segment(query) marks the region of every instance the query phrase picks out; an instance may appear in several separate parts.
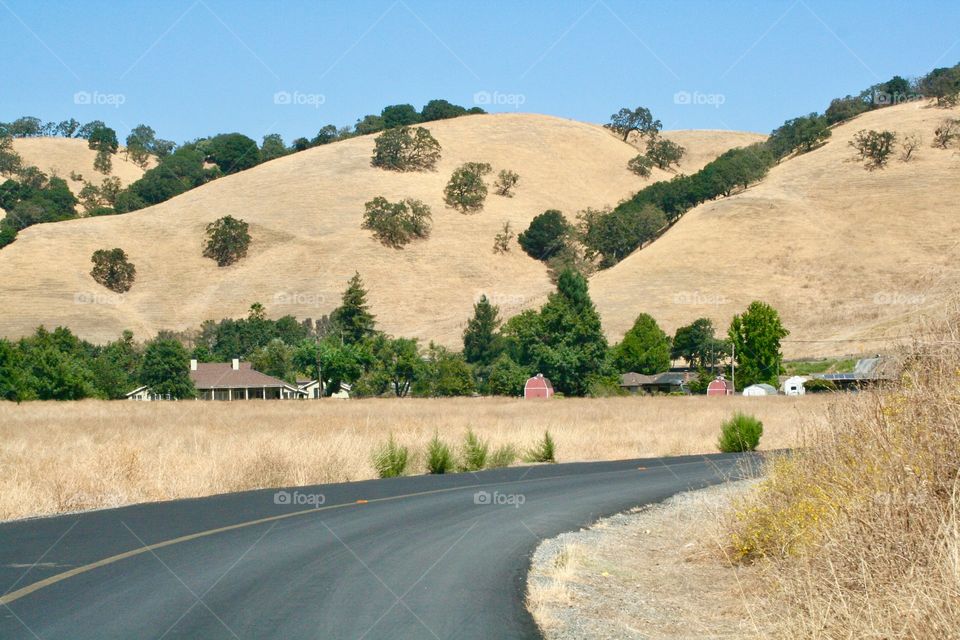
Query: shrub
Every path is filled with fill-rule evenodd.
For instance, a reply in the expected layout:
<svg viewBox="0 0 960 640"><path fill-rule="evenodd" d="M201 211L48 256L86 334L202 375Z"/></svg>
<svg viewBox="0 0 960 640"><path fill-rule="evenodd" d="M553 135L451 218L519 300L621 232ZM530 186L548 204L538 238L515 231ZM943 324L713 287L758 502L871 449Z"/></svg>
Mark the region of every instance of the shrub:
<svg viewBox="0 0 960 640"><path fill-rule="evenodd" d="M639 154L630 160L627 165L629 170L639 176L644 177L650 177L654 163L649 157L643 154Z"/></svg>
<svg viewBox="0 0 960 640"><path fill-rule="evenodd" d="M466 213L476 211L482 208L488 191L482 177L493 171L491 165L487 163L467 162L454 171L444 191L446 205Z"/></svg>
<svg viewBox="0 0 960 640"><path fill-rule="evenodd" d="M207 225L206 229L207 241L203 255L216 261L219 267L231 265L246 256L251 239L248 229L249 225L244 221L228 215Z"/></svg>
<svg viewBox="0 0 960 640"><path fill-rule="evenodd" d="M373 231L373 236L383 244L395 248L400 248L414 239L428 237L431 229L431 212L429 207L421 201L409 198L392 204L385 197L380 196L366 203L362 228Z"/></svg>
<svg viewBox="0 0 960 640"><path fill-rule="evenodd" d="M90 274L95 281L114 292L123 293L130 289L135 279L136 271L135 266L131 263L123 250L119 248L112 249L101 249L94 252L91 259L94 266Z"/></svg>
<svg viewBox="0 0 960 640"><path fill-rule="evenodd" d="M571 228L561 212L557 210L548 210L534 218L527 230L519 234L518 241L521 247L529 255L538 260L546 260L562 251L566 245L566 240Z"/></svg>
<svg viewBox="0 0 960 640"><path fill-rule="evenodd" d="M875 169L884 167L893 151L896 140L896 134L890 131L860 130L854 136L853 140L848 143L858 151L860 160L866 161L866 168Z"/></svg>
<svg viewBox="0 0 960 640"><path fill-rule="evenodd" d="M500 232L497 233L495 237L493 251L499 254L505 253L509 251L511 242L515 236L509 221L504 223L504 224Z"/></svg>
<svg viewBox="0 0 960 640"><path fill-rule="evenodd" d="M918 134L911 134L904 137L903 141L901 143L901 150L900 159L904 162L908 162L913 159L913 154L922 145L922 140Z"/></svg>
<svg viewBox="0 0 960 640"><path fill-rule="evenodd" d="M934 138L932 146L936 148L947 149L952 143L956 139L960 138L960 119L952 119L948 118L940 122L934 133Z"/></svg>
<svg viewBox="0 0 960 640"><path fill-rule="evenodd" d="M426 469L429 474L444 474L453 470L454 466L453 454L449 446L439 439L438 433L435 432L434 436L428 444L426 460Z"/></svg>
<svg viewBox="0 0 960 640"><path fill-rule="evenodd" d="M527 452L525 459L528 462L541 462L556 463L556 447L554 441L548 430L546 431L542 440L534 447Z"/></svg>
<svg viewBox="0 0 960 640"><path fill-rule="evenodd" d="M837 386L833 381L814 378L804 382L805 391L810 393L831 392L838 390Z"/></svg>
<svg viewBox="0 0 960 640"><path fill-rule="evenodd" d="M490 455L487 468L501 468L510 466L518 457L517 451L513 445L507 444L498 448Z"/></svg>
<svg viewBox="0 0 960 640"><path fill-rule="evenodd" d="M458 469L465 472L484 470L487 464L489 449L489 444L474 433L471 428L465 436Z"/></svg>
<svg viewBox="0 0 960 640"><path fill-rule="evenodd" d="M762 422L754 417L737 411L730 420L724 421L718 443L719 450L726 453L750 451L754 451L758 446L763 430Z"/></svg>
<svg viewBox="0 0 960 640"><path fill-rule="evenodd" d="M408 448L397 444L392 434L391 434L388 441L374 452L373 461L374 466L380 478L385 478L398 477L404 475L407 467L409 455Z"/></svg>
<svg viewBox="0 0 960 640"><path fill-rule="evenodd" d="M371 163L374 167L403 172L432 170L435 166L440 157L440 145L427 129L420 127L412 128L408 126L403 126L385 131L375 139L375 147Z"/></svg>
<svg viewBox="0 0 960 640"><path fill-rule="evenodd" d="M513 197L512 191L519 181L519 175L515 172L511 170L501 170L494 185L495 191L498 195L506 197Z"/></svg>

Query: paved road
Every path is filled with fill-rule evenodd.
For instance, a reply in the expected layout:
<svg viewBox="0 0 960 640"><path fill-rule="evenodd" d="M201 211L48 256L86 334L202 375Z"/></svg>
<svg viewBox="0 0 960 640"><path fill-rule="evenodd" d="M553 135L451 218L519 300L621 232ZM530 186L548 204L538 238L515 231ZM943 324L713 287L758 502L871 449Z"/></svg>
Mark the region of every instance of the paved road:
<svg viewBox="0 0 960 640"><path fill-rule="evenodd" d="M0 524L0 639L283 638L447 639L534 638L540 637L522 602L529 559L539 541L635 506L660 501L675 493L740 476L755 458L715 455L626 461L532 466L444 476L421 476L286 490L277 505L273 489Z"/></svg>

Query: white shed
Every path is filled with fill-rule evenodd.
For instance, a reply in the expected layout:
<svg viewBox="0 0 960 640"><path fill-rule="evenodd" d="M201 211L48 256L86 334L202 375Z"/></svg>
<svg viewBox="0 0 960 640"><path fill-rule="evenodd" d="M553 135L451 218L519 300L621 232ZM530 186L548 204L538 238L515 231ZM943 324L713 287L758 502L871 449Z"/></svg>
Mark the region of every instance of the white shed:
<svg viewBox="0 0 960 640"><path fill-rule="evenodd" d="M781 386L781 391L788 396L800 396L805 395L805 390L804 383L809 379L804 376L794 376L786 379Z"/></svg>
<svg viewBox="0 0 960 640"><path fill-rule="evenodd" d="M777 389L771 385L764 383L760 383L752 385L745 388L742 393L743 396L773 396L778 395Z"/></svg>

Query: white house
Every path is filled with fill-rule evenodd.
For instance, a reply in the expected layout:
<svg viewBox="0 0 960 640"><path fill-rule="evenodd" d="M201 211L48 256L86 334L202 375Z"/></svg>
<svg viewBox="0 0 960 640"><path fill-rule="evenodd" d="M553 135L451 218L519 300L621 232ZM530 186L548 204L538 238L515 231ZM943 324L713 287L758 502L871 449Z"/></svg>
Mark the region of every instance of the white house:
<svg viewBox="0 0 960 640"><path fill-rule="evenodd" d="M803 376L793 376L788 378L781 384L781 392L788 396L800 396L805 395L805 390L804 383L810 378Z"/></svg>
<svg viewBox="0 0 960 640"><path fill-rule="evenodd" d="M751 385L745 388L742 393L743 396L773 396L778 395L777 389L771 385L764 383L760 383Z"/></svg>

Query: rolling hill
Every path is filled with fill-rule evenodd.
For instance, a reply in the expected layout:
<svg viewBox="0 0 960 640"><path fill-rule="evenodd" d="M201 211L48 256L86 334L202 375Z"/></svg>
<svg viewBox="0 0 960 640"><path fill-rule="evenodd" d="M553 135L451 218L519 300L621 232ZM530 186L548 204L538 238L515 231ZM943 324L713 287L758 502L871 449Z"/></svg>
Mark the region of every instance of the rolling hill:
<svg viewBox="0 0 960 640"><path fill-rule="evenodd" d="M484 292L508 315L541 303L552 288L545 267L515 247L506 256L492 253L493 238L506 220L519 232L544 209L559 208L571 219L580 208L613 205L649 183L671 177L660 170L644 181L624 168L637 150L598 126L540 115L502 114L459 118L427 124L444 149L437 172L398 174L369 167L373 137L356 138L294 154L218 180L162 204L132 214L41 225L22 231L17 241L0 252L0 294L8 302L0 312L0 335L19 336L40 325L68 325L82 336L102 342L128 328L144 339L160 329L192 329L205 319L244 315L252 302L262 302L271 316L319 317L336 307L346 280L358 270L366 282L380 327L389 332L457 346L474 299ZM790 332L787 356L871 352L886 346L872 337L898 335L924 312L941 305L960 282L957 205L960 200L960 153L930 148L933 129L942 118L960 114L913 102L868 113L837 127L824 147L778 164L764 181L740 193L696 207L654 243L591 279L591 291L611 340L618 339L641 311L652 314L668 332L701 316L711 317L723 331L731 317L756 298L778 307ZM385 248L360 229L364 202L376 196L420 198L433 208L433 236L398 250ZM521 180L514 199L490 195L482 212L467 216L443 206L442 190L452 170L465 161L483 161L519 172ZM873 128L920 135L924 141L909 164L894 158L884 170L866 171L847 143L857 130ZM227 214L249 221L253 240L247 259L223 269L201 256L204 225ZM764 139L758 134L715 131L679 131L665 134L691 151L680 170L691 173L727 149ZM115 297L89 277L91 252L114 245L125 249L137 268L137 282L128 294Z"/></svg>
<svg viewBox="0 0 960 640"><path fill-rule="evenodd" d="M507 220L520 232L537 213L558 207L572 219L578 209L616 204L649 182L670 176L659 171L645 181L627 171L626 163L637 151L600 127L552 117L516 114L465 117L428 124L444 151L436 172L399 174L370 167L373 136L356 138L290 155L213 182L154 207L129 214L40 225L23 230L15 243L0 251L0 292L9 303L0 312L0 335L17 336L31 331L39 324L69 326L81 336L98 341L112 339L127 327L144 339L161 329L194 329L202 320L245 315L252 302L262 302L271 316L318 317L333 310L348 278L357 270L364 276L380 326L391 333L456 345L475 299L484 292L509 315L542 300L552 288L545 266L529 258L516 246L505 256L492 252L493 238ZM431 237L398 250L383 247L360 227L364 203L379 194L391 199L417 197L432 206L434 229ZM490 195L482 212L467 216L444 206L441 193L453 169L465 161L489 161L496 170L512 168L522 177L513 199ZM205 224L227 214L249 221L253 238L248 258L226 269L201 256ZM123 247L138 270L136 284L125 296L115 296L90 278L90 255L98 248ZM682 144L699 149L681 169L691 172L732 145L724 132L677 132L669 135ZM744 134L732 135L738 145Z"/></svg>
<svg viewBox="0 0 960 640"><path fill-rule="evenodd" d="M732 315L743 310L754 299L766 300L779 310L791 334L784 348L789 356L880 351L888 342L872 338L904 334L920 315L946 303L960 283L960 154L955 150L931 149L934 128L945 116L960 117L960 109L946 110L915 102L870 112L835 128L829 141L818 150L786 160L772 169L765 181L731 197L703 204L689 212L657 241L592 279L591 290L610 336L621 336L639 311L651 313L668 332L703 315L725 329ZM861 129L890 130L901 136L918 134L923 142L908 164L894 156L885 169L866 171L848 142Z"/></svg>
<svg viewBox="0 0 960 640"><path fill-rule="evenodd" d="M64 179L76 195L82 187L82 183L70 179L71 173L75 172L94 184L100 184L105 176L94 169L96 151L89 149L86 139L37 137L39 138L16 138L13 142L13 148L22 158L24 165L32 165L51 175L55 175ZM140 178L145 171L126 158L122 147L118 153L113 155L111 176L118 177L124 186Z"/></svg>

